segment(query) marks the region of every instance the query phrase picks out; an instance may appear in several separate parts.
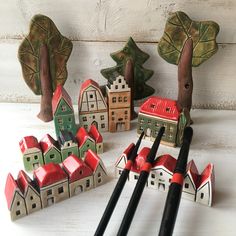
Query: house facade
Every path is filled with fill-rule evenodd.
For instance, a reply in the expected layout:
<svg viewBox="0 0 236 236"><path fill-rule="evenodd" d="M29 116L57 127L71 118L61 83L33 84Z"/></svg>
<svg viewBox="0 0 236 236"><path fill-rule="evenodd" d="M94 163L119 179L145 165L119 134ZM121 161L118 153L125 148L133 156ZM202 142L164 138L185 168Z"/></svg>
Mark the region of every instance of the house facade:
<svg viewBox="0 0 236 236"><path fill-rule="evenodd" d="M96 153L98 154L102 154L103 152L103 138L101 134L98 129L97 129L95 125L91 125L88 133L90 137L92 137L95 142L96 146Z"/></svg>
<svg viewBox="0 0 236 236"><path fill-rule="evenodd" d="M108 129L108 108L106 102L98 84L93 80L89 79L82 83L80 92L79 97L78 105L79 115L79 119L80 125L84 127L87 130L90 125L95 125L99 131L107 131Z"/></svg>

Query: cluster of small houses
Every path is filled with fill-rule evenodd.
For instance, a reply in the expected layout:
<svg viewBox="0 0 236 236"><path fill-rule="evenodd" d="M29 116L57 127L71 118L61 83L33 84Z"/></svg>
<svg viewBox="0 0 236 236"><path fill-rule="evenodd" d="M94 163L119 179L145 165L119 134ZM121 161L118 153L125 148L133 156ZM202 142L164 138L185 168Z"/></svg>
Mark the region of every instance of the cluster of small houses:
<svg viewBox="0 0 236 236"><path fill-rule="evenodd" d="M214 189L214 168L213 164L208 164L200 175L193 160L192 160L187 164L186 174L184 180L182 196L187 199L206 205L211 206L213 197ZM176 164L176 159L170 155L163 155L158 157L152 166L148 179L147 183L147 187L155 189L162 191L168 192L169 187L173 174ZM137 156L134 164L131 169L129 176L129 181L137 181L143 164L145 163L147 156L150 150L151 149L147 147L143 147ZM115 166L115 171L116 177L119 177L123 170L127 162L127 157L134 148L134 144L130 144L120 157L117 160Z"/></svg>
<svg viewBox="0 0 236 236"><path fill-rule="evenodd" d="M107 177L107 173L104 165L101 159L92 150L88 150L85 155L84 161L73 154L68 157L60 164L53 163L53 162L40 167L33 172L33 180L22 170L20 171L16 180L15 180L11 174L8 174L5 187L5 194L9 211L10 211L11 219L15 220L24 216L61 201L76 195L80 193L97 187L105 183Z"/></svg>

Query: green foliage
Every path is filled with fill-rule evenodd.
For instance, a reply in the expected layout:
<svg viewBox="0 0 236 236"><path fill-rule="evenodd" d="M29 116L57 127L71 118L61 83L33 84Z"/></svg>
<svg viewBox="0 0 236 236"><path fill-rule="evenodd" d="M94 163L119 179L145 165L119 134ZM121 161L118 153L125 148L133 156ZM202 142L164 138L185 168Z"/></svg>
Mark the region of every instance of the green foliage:
<svg viewBox="0 0 236 236"><path fill-rule="evenodd" d="M41 88L40 73L40 56L39 54L41 45L46 44L49 54L49 64L53 90L54 91L57 85L65 83L67 77L67 73L66 64L69 57L71 53L73 45L71 41L65 37L60 34L54 23L51 19L46 16L42 15L35 15L31 20L29 33L23 41L20 46L18 52L18 57L21 64L24 79L33 92L38 95L42 94Z"/></svg>
<svg viewBox="0 0 236 236"><path fill-rule="evenodd" d="M168 19L165 27L164 34L161 39L158 45L158 51L160 56L169 63L178 65L185 42L190 38L193 40L193 51L192 66L198 66L208 59L217 52L218 48L216 41L216 37L219 31L219 25L212 21L194 21L189 18L184 12L178 11L171 15Z"/></svg>

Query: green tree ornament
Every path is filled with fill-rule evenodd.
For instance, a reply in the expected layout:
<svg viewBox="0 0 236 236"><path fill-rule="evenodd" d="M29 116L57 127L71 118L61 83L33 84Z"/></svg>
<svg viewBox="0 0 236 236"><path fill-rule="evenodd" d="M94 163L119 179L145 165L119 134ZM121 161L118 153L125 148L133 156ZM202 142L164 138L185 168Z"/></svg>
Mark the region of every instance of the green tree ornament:
<svg viewBox="0 0 236 236"><path fill-rule="evenodd" d="M64 85L67 78L67 74L66 64L73 48L72 42L60 33L52 20L46 16L38 14L34 16L31 20L29 32L19 47L18 54L18 58L21 64L23 76L26 83L33 92L37 95L41 95L41 110L38 116L41 120L47 122L52 120L52 104L51 106L53 92L57 86L61 84Z"/></svg>

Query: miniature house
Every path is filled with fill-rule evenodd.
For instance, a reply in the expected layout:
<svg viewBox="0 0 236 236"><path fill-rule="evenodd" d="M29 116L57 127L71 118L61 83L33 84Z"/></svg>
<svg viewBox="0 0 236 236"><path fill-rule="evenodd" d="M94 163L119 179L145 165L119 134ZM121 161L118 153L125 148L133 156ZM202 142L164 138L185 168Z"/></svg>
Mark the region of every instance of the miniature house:
<svg viewBox="0 0 236 236"><path fill-rule="evenodd" d="M91 150L88 150L86 153L84 161L86 165L90 167L93 172L93 176L94 188L95 188L103 184L107 181L107 174L106 169L102 161L98 156L98 155Z"/></svg>
<svg viewBox="0 0 236 236"><path fill-rule="evenodd" d="M92 137L96 144L96 153L98 154L102 154L103 152L103 138L99 131L98 130L95 125L91 125L88 134L89 132L90 137Z"/></svg>
<svg viewBox="0 0 236 236"><path fill-rule="evenodd" d="M66 172L69 177L69 187L70 197L71 197L85 191L89 190L94 187L93 186L93 173L90 167L83 162L81 158L80 160L76 155L71 155L63 161L62 166L63 164L63 168Z"/></svg>
<svg viewBox="0 0 236 236"><path fill-rule="evenodd" d="M19 145L23 156L23 160L24 166L26 171L31 171L38 168L38 167L43 165L44 163L41 148L38 142L37 138L36 138L33 136L25 136L19 143Z"/></svg>
<svg viewBox="0 0 236 236"><path fill-rule="evenodd" d="M149 140L154 141L159 131L160 127L165 126L165 132L163 135L161 142L166 145L173 146L177 146L181 145L183 133L184 128L190 123L190 117L186 113L187 111L185 110L181 112L178 107L176 101L164 98L153 96L155 97L151 97L144 102L140 108L138 118L137 133L140 134L144 131L145 133L144 138Z"/></svg>
<svg viewBox="0 0 236 236"><path fill-rule="evenodd" d="M75 138L71 132L64 130L59 132L58 142L60 146L61 154L62 161L63 161L69 156L72 154L79 156L78 145L76 138Z"/></svg>
<svg viewBox="0 0 236 236"><path fill-rule="evenodd" d="M100 131L107 131L108 129L108 114L107 109L108 111L107 105L104 98L99 86L96 82L90 79L82 83L80 92L79 97L78 105L79 113L79 119L80 125L84 127L86 130L92 124L96 126Z"/></svg>
<svg viewBox="0 0 236 236"><path fill-rule="evenodd" d="M40 195L36 187L36 186L35 182L31 180L29 176L23 171L21 170L18 175L17 180L18 185L24 197L26 206L27 214L28 214L32 213L41 209L41 202Z"/></svg>
<svg viewBox="0 0 236 236"><path fill-rule="evenodd" d="M108 83L106 87L107 92L107 96L109 111L109 131L112 132L130 130L131 108L131 90L128 86L128 85L123 76L117 74L113 74L115 75L113 76L108 79Z"/></svg>
<svg viewBox="0 0 236 236"><path fill-rule="evenodd" d="M40 167L34 171L34 177L37 182L38 185L40 190L40 194L42 205L43 209L44 208L58 202L63 200L69 198L68 180L68 176L67 175L61 168L59 164L51 163L50 163Z"/></svg>
<svg viewBox="0 0 236 236"><path fill-rule="evenodd" d="M76 138L78 143L79 151L79 157L83 158L85 156L85 152L86 152L90 149L95 152L96 152L96 146L95 141L91 138L87 132L84 127L82 127L77 131Z"/></svg>
<svg viewBox="0 0 236 236"><path fill-rule="evenodd" d="M44 162L45 164L53 162L54 163L61 163L61 153L60 151L58 142L57 142L48 134L47 134L41 139L40 144L43 154L44 158Z"/></svg>
<svg viewBox="0 0 236 236"><path fill-rule="evenodd" d="M74 112L71 99L70 97L62 85L58 85L54 93L52 101L52 106L54 123L55 127L56 135L59 136L59 131L61 130L65 130L69 131L74 135L76 134L77 128L75 123L75 119Z"/></svg>
<svg viewBox="0 0 236 236"><path fill-rule="evenodd" d="M21 191L17 183L14 179L11 174L8 174L5 187L5 194L9 211L10 211L11 219L14 220L18 219L26 215L27 215L25 200Z"/></svg>

